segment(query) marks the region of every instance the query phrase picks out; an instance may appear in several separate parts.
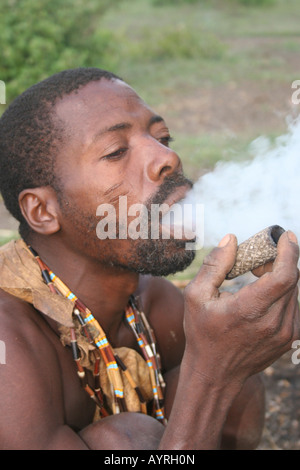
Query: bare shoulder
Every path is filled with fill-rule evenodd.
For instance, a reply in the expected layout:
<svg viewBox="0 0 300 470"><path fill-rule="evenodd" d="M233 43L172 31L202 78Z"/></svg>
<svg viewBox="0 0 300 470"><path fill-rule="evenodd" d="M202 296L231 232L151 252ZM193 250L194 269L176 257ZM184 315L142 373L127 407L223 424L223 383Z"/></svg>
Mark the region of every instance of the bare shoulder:
<svg viewBox="0 0 300 470"><path fill-rule="evenodd" d="M145 313L155 333L162 359L163 368L167 371L175 367L180 364L184 350L185 338L183 328L183 322L184 304L183 293L167 279L149 276L143 276L140 281L139 292Z"/></svg>
<svg viewBox="0 0 300 470"><path fill-rule="evenodd" d="M32 336L36 331L36 322L34 318L34 312L32 307L27 303L11 295L0 289L0 310L1 332L1 338L7 345L9 355L12 356L16 346L20 344L25 347L27 337L28 343L32 343ZM30 336L31 342L29 339Z"/></svg>
<svg viewBox="0 0 300 470"><path fill-rule="evenodd" d="M1 333L1 340L4 341L7 347L7 353L8 357L13 358L18 348L24 348L24 353L29 353L36 350L40 350L40 358L43 354L43 349L42 344L46 345L51 343L45 334L43 326L45 322L42 318L31 305L7 293L0 289L0 311Z"/></svg>
<svg viewBox="0 0 300 470"><path fill-rule="evenodd" d="M0 367L0 392L1 396L0 411L1 416L0 429L0 445L1 449L10 448L18 448L19 444L26 448L32 442L42 442L48 438L48 431L62 421L63 413L63 403L60 392L61 388L56 382L58 375L59 367L56 352L51 342L43 330L43 323L39 321L38 315L30 305L0 290L0 304L1 340L5 346L5 360ZM44 419L47 420L48 426L44 426Z"/></svg>

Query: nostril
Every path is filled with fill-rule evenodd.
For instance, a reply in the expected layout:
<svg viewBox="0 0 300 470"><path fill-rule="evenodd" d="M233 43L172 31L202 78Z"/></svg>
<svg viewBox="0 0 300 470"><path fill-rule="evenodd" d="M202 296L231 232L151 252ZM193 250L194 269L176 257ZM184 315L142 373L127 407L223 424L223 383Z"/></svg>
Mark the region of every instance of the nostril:
<svg viewBox="0 0 300 470"><path fill-rule="evenodd" d="M162 168L160 172L160 176L165 176L173 172L174 171L172 167L170 166L166 166Z"/></svg>
<svg viewBox="0 0 300 470"><path fill-rule="evenodd" d="M147 157L148 163L146 167L148 176L152 181L157 181L175 172L180 171L182 165L178 155L172 150L168 148L162 149L160 148L159 150L156 148L152 155L148 153Z"/></svg>

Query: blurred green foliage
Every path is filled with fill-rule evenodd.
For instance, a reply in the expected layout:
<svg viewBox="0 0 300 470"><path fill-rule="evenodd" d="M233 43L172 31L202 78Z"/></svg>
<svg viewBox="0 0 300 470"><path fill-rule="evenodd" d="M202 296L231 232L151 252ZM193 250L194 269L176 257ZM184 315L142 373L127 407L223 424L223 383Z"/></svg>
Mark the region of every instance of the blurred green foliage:
<svg viewBox="0 0 300 470"><path fill-rule="evenodd" d="M81 66L96 66L110 68L114 66L114 56L117 46L115 34L99 24L101 17L111 4L110 0L99 0L86 2L85 0L51 0L1 0L1 15L0 42L2 50L0 68L0 76L7 86L7 99L11 101L17 95L31 85L44 78L63 69Z"/></svg>
<svg viewBox="0 0 300 470"><path fill-rule="evenodd" d="M252 6L254 5L261 6L274 4L277 1L275 0L235 0L241 4L248 6Z"/></svg>
<svg viewBox="0 0 300 470"><path fill-rule="evenodd" d="M199 29L197 30L191 29L185 24L180 24L156 29L155 32L152 27L144 28L140 33L139 41L128 41L124 43L124 37L122 42L127 52L128 60L132 60L142 62L156 61L161 61L165 59L191 59L195 58L199 59L204 58L217 59L221 57L226 49L224 44L212 33Z"/></svg>
<svg viewBox="0 0 300 470"><path fill-rule="evenodd" d="M138 64L148 64L177 59L217 60L223 57L226 51L225 44L215 33L204 28L200 25L196 28L192 28L184 21L173 24L171 17L169 23L158 21L156 26L145 21L149 7L153 16L166 15L168 7L174 13L179 7L198 5L226 6L226 2L215 0L143 0L139 6L145 14L133 30L126 29L121 22L114 29L104 21L108 11L117 12L124 3L119 0L63 0L1 0L0 42L2 51L0 66L0 77L6 84L6 99L8 104L19 94L33 84L61 70L80 66L85 67L94 66L110 70L122 75L124 69L134 67ZM227 4L237 3L261 5L274 0L227 0Z"/></svg>
<svg viewBox="0 0 300 470"><path fill-rule="evenodd" d="M94 66L114 71L122 61L135 61L160 60L166 58L205 56L217 56L221 54L223 49L221 44L214 35L206 33L198 34L183 27L156 31L154 38L152 28L144 28L141 33L141 39L137 42L130 40L125 31L109 29L102 20L104 14L113 4L107 0L66 0L62 2L58 0L1 0L1 16L0 41L2 48L2 54L0 66L0 76L7 86L7 101L9 102L28 87L52 74L64 69L81 66L85 67ZM118 2L114 0L114 9Z"/></svg>
<svg viewBox="0 0 300 470"><path fill-rule="evenodd" d="M215 3L214 0L151 0L154 5L158 6L162 6L166 4L178 5L189 4L198 4L202 3L211 4ZM254 6L252 5L261 6L273 4L277 1L275 0L229 0L231 1L240 4L248 6ZM226 0L223 2L225 3L227 1Z"/></svg>
<svg viewBox="0 0 300 470"><path fill-rule="evenodd" d="M165 4L179 5L186 4L193 4L198 3L201 1L203 2L203 0L156 0L152 0L152 4L156 5L157 6L162 6Z"/></svg>

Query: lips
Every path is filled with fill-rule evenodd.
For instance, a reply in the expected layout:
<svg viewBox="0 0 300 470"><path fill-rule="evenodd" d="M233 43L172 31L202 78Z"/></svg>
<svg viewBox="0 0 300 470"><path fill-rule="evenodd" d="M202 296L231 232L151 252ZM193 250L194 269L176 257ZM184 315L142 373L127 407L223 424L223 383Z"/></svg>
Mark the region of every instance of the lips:
<svg viewBox="0 0 300 470"><path fill-rule="evenodd" d="M190 187L185 185L180 187L165 199L164 203L160 206L162 217L160 223L160 227L162 238L184 240L188 239L190 240L194 238L195 234L191 230L187 230L185 226L183 214L183 205L178 203L182 202L186 197Z"/></svg>
<svg viewBox="0 0 300 470"><path fill-rule="evenodd" d="M163 216L167 213L168 213L172 206L177 203L181 201L185 198L187 194L190 190L191 189L188 185L184 185L179 187L166 198L162 204L163 204L169 207L166 207L162 208L162 212L161 210Z"/></svg>

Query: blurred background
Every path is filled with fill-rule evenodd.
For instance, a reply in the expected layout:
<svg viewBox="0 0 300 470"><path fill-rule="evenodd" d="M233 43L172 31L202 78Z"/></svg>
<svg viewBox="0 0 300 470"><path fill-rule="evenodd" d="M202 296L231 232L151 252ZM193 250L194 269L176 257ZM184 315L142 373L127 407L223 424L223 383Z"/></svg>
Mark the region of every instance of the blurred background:
<svg viewBox="0 0 300 470"><path fill-rule="evenodd" d="M264 135L271 146L287 132L288 122L298 117L300 105L292 101L292 83L300 78L300 53L299 0L51 0L0 0L0 42L1 46L0 79L5 83L6 104L0 104L0 115L15 97L36 82L64 69L86 66L104 68L116 73L132 86L152 108L164 117L174 138L172 146L182 158L186 174L195 181L204 175L213 171L218 162L233 162L238 165L254 157L252 142ZM300 449L299 417L298 368L290 362L290 354L263 373L267 388L267 419L261 449ZM7 213L0 198L0 245L17 236L17 224ZM183 285L195 274L201 263L207 248L198 252L195 262L184 272L172 277L173 282Z"/></svg>

